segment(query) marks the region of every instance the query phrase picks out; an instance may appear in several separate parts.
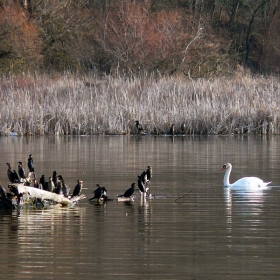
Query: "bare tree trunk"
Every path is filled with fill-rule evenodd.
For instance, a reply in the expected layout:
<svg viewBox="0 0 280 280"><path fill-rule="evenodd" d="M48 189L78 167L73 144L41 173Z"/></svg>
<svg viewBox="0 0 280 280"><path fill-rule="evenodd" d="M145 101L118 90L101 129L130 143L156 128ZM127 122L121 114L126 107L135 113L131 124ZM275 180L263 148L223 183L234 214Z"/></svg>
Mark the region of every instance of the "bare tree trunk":
<svg viewBox="0 0 280 280"><path fill-rule="evenodd" d="M31 0L23 0L22 3L23 8L30 13L31 13Z"/></svg>
<svg viewBox="0 0 280 280"><path fill-rule="evenodd" d="M231 29L235 21L236 16L240 2L239 4L239 1L235 1L230 17L230 20L229 25L230 29Z"/></svg>
<svg viewBox="0 0 280 280"><path fill-rule="evenodd" d="M23 6L27 11L29 8L29 4L28 6L29 2L28 0L23 0Z"/></svg>
<svg viewBox="0 0 280 280"><path fill-rule="evenodd" d="M260 8L264 6L268 1L269 0L264 0L254 11L251 17L251 19L249 23L247 32L246 41L246 50L245 63L247 63L249 58L250 52L250 38L252 31L252 26L254 22L255 18L256 15Z"/></svg>

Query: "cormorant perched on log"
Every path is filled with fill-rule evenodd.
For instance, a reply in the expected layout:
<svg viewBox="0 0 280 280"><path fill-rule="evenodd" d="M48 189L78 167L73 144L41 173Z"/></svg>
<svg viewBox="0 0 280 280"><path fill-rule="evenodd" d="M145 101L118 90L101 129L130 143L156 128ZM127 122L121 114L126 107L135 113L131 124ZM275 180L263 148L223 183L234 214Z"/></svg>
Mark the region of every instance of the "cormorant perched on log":
<svg viewBox="0 0 280 280"><path fill-rule="evenodd" d="M141 175L141 179L144 184L145 186L147 182L148 181L147 176L146 170L145 172L144 170Z"/></svg>
<svg viewBox="0 0 280 280"><path fill-rule="evenodd" d="M11 196L12 198L12 194L9 193L7 194L5 189L0 185L0 208L2 208L13 209L14 207L12 203Z"/></svg>
<svg viewBox="0 0 280 280"><path fill-rule="evenodd" d="M15 170L11 170L11 168L10 163L6 163L8 167L7 174L9 179L11 183L16 183L20 182L19 176L18 175L16 171Z"/></svg>
<svg viewBox="0 0 280 280"><path fill-rule="evenodd" d="M57 172L55 171L53 171L52 179L55 186L56 188L57 186Z"/></svg>
<svg viewBox="0 0 280 280"><path fill-rule="evenodd" d="M72 198L76 196L80 196L82 191L83 185L83 181L79 179L77 182L79 183L75 186L72 196Z"/></svg>
<svg viewBox="0 0 280 280"><path fill-rule="evenodd" d="M144 183L141 177L142 176L138 176L138 187L141 193L145 193L146 192L146 188Z"/></svg>
<svg viewBox="0 0 280 280"><path fill-rule="evenodd" d="M32 154L30 154L28 158L28 167L30 172L33 172L35 179L36 177L35 170L35 166L32 156Z"/></svg>
<svg viewBox="0 0 280 280"><path fill-rule="evenodd" d="M25 179L26 178L25 171L23 167L22 162L18 162L18 173L20 178Z"/></svg>
<svg viewBox="0 0 280 280"><path fill-rule="evenodd" d="M62 194L66 197L68 197L70 192L70 188L66 185L64 180L62 176L63 175L58 175L57 178L58 176L58 181L60 181L62 185Z"/></svg>
<svg viewBox="0 0 280 280"><path fill-rule="evenodd" d="M130 188L126 190L124 194L122 195L118 195L118 197L124 197L128 198L132 196L134 192L135 188L135 183L132 183Z"/></svg>
<svg viewBox="0 0 280 280"><path fill-rule="evenodd" d="M43 190L48 191L48 182L46 182L45 177L46 176L42 175L39 181L39 184L41 184L43 189Z"/></svg>
<svg viewBox="0 0 280 280"><path fill-rule="evenodd" d="M152 176L152 167L151 166L147 166L146 175L147 173L147 181L149 181L150 183Z"/></svg>
<svg viewBox="0 0 280 280"><path fill-rule="evenodd" d="M53 192L55 190L55 186L53 182L52 177L49 177L48 186L48 190L49 192Z"/></svg>
<svg viewBox="0 0 280 280"><path fill-rule="evenodd" d="M89 199L91 201L95 199L99 199L102 198L106 199L107 197L107 191L105 187L102 187L98 184L96 184L97 188L93 191L94 195L93 197Z"/></svg>
<svg viewBox="0 0 280 280"><path fill-rule="evenodd" d="M38 184L40 183L36 180L34 180L34 188L42 189L43 188L41 184Z"/></svg>
<svg viewBox="0 0 280 280"><path fill-rule="evenodd" d="M32 154L30 154L28 158L28 167L30 172L34 172L35 171L35 167L34 162L32 156Z"/></svg>
<svg viewBox="0 0 280 280"><path fill-rule="evenodd" d="M5 189L0 185L0 197L5 198L7 197L7 194Z"/></svg>
<svg viewBox="0 0 280 280"><path fill-rule="evenodd" d="M56 185L55 183L55 188L54 192L57 194L62 195L63 194L62 187L62 181L60 181L57 177Z"/></svg>

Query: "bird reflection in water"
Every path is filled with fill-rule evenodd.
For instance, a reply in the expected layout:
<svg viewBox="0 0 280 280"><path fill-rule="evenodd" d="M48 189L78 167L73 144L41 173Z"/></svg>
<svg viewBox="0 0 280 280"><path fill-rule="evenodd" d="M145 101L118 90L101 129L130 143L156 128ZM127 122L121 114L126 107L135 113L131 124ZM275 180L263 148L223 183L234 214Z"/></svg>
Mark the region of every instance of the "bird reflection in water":
<svg viewBox="0 0 280 280"><path fill-rule="evenodd" d="M244 223L248 230L248 228L256 230L258 228L254 226L261 222L259 218L263 211L266 194L269 190L256 190L252 191L244 189L240 190L233 190L224 186L224 199L226 215L226 221L227 225L228 237L232 238L232 232L234 229L235 225L239 224L239 225Z"/></svg>
<svg viewBox="0 0 280 280"><path fill-rule="evenodd" d="M138 231L139 239L138 248L139 254L144 254L147 252L149 252L151 243L150 241L151 235L151 226L152 222L151 221L153 217L152 218L151 212L152 206L149 199L143 196L141 196L140 205L139 203L138 210Z"/></svg>

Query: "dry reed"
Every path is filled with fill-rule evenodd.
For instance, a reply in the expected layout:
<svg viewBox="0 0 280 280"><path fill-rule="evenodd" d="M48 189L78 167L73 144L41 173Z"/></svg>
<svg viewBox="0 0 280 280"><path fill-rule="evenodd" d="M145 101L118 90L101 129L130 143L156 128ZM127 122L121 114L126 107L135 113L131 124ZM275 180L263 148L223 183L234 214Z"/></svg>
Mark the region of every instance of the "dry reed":
<svg viewBox="0 0 280 280"><path fill-rule="evenodd" d="M130 79L107 77L102 78L93 76L79 77L69 74L68 75L53 77L40 75L36 76L23 75L19 77L5 77L1 79L0 93L2 105L0 109L1 116L0 125L1 135L8 135L12 133L19 135L45 135L54 134L59 135L68 134L81 135L104 134L136 134L135 120L139 120L148 133L164 134L169 132L171 124L175 124L175 132L180 134L180 127L183 121L186 125L186 134L204 134L208 135L253 133L258 134L279 134L280 106L280 81L274 77L253 77L249 75L237 76L231 78L203 79L194 80L183 77L165 77L158 79L147 77Z"/></svg>

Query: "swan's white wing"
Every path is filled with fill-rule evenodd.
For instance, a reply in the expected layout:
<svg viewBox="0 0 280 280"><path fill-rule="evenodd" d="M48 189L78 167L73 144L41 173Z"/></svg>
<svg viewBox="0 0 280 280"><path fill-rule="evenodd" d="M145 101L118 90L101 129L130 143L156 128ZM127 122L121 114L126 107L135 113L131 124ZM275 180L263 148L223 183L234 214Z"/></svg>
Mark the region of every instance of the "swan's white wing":
<svg viewBox="0 0 280 280"><path fill-rule="evenodd" d="M234 188L238 187L243 188L259 188L267 186L267 185L272 182L265 182L259 178L255 177L245 177L238 180L234 183L229 186Z"/></svg>

